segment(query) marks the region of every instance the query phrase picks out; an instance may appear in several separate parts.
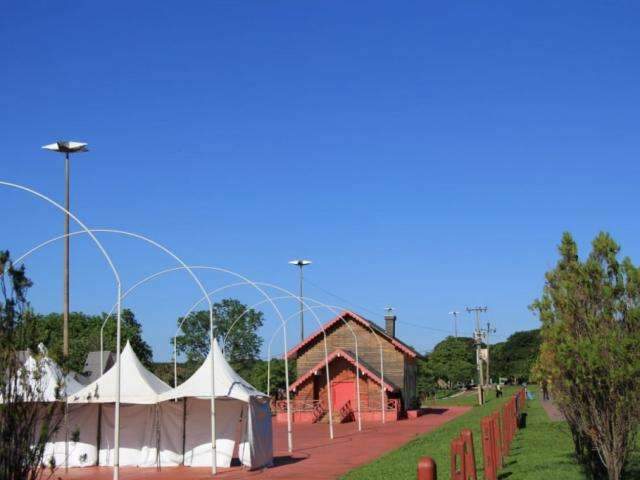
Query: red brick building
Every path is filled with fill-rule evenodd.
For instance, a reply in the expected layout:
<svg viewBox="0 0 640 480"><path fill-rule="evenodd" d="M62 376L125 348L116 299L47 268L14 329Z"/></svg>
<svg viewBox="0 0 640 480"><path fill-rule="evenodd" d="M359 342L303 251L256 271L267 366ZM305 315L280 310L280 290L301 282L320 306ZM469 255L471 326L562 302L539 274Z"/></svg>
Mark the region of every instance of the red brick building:
<svg viewBox="0 0 640 480"><path fill-rule="evenodd" d="M381 417L381 401L385 404L386 420L398 419L406 409L417 407L416 382L418 352L395 337L395 315L385 316L385 329L353 312L345 311L323 325L326 336L329 366L330 389L335 421L353 420L357 407L356 364L354 333L357 338L360 369L360 394L362 415L364 420L375 420ZM327 384L323 330L319 329L289 351L288 358L297 360L297 379L290 387L294 405L294 420L308 422L325 420L328 409ZM384 399L380 394L384 385ZM381 354L384 362L382 369Z"/></svg>

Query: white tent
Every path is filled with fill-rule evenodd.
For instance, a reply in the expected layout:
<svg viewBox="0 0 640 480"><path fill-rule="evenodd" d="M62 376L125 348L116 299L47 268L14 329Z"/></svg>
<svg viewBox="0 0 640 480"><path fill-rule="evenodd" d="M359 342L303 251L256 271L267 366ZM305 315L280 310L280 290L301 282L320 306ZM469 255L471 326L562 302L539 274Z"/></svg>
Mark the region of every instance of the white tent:
<svg viewBox="0 0 640 480"><path fill-rule="evenodd" d="M96 451L95 447L97 420L97 407L80 409L72 407L67 409L66 426L63 409L57 412L58 418L52 423L58 425L58 430L52 440L46 444L43 459L45 465L53 462L57 465L64 465L67 454L71 464L84 465L91 465L96 463ZM69 396L82 389L83 385L76 381L72 373L65 376L59 366L51 359L47 355L46 349L41 344L39 348L41 356L39 361L29 353L24 360L25 370L29 380L29 391L38 393L31 396L33 401L48 402L64 401L65 394ZM66 439L66 432L69 432L69 446L65 449Z"/></svg>
<svg viewBox="0 0 640 480"><path fill-rule="evenodd" d="M159 394L170 390L169 386L154 375L143 366L128 341L121 354L120 421L120 466L156 466L159 441L160 409L158 404ZM116 391L116 364L98 379L69 396L68 400L78 414L84 417L84 422L80 427L80 435L85 428L91 429L91 423L96 426L92 437L88 439L90 445L89 452L81 452L94 459L93 463L82 462L70 457L70 466L82 466L95 464L97 459L98 465L114 465L114 426ZM95 420L88 419L89 412L95 412Z"/></svg>
<svg viewBox="0 0 640 480"><path fill-rule="evenodd" d="M27 378L27 389L20 380L17 384L17 393L22 394L26 396L25 400L31 401L46 402L63 401L65 396L65 391L67 396L73 394L84 386L76 381L72 373L65 376L60 368L52 359L47 356L47 352L43 345L39 344L40 358L36 359L30 352L26 352L23 364L25 369L18 372L20 379L24 373Z"/></svg>
<svg viewBox="0 0 640 480"><path fill-rule="evenodd" d="M197 466L211 466L211 456L210 405L212 380L215 379L216 419L216 463L218 467L230 467L236 442L241 463L250 468L258 468L272 464L273 457L271 419L268 397L251 386L234 371L224 357L216 341L214 341L213 355L215 366L215 377L211 368L211 352L197 371L186 381L174 389L160 395L161 406L177 399L183 399L185 430L167 429L167 434L179 433L181 438L173 437L172 441L167 443L166 455L183 456L184 465ZM182 452L168 449L168 444L181 445Z"/></svg>

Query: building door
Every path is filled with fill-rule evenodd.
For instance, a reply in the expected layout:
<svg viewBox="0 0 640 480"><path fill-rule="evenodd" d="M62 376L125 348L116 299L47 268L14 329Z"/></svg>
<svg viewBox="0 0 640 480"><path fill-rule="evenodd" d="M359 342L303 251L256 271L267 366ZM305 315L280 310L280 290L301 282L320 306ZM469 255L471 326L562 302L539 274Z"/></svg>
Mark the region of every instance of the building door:
<svg viewBox="0 0 640 480"><path fill-rule="evenodd" d="M338 410L344 406L347 401L351 401L351 406L354 410L356 407L356 386L354 381L333 381L331 385L333 408L334 410Z"/></svg>

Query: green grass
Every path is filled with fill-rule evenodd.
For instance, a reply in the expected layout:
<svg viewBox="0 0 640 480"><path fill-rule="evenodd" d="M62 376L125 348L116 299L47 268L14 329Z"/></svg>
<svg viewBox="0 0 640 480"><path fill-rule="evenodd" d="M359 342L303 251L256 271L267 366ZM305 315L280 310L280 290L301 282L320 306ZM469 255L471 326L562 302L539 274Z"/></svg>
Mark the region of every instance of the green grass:
<svg viewBox="0 0 640 480"><path fill-rule="evenodd" d="M549 419L536 393L536 398L527 404L527 427L519 431L513 442L510 454L507 458L505 467L500 473L499 478L504 479L508 478L521 480L546 480L550 479L567 480L582 480L586 478L581 468L576 462L571 435L565 422L553 422Z"/></svg>
<svg viewBox="0 0 640 480"><path fill-rule="evenodd" d="M576 460L573 451L573 444L568 427L565 422L551 422L540 402L538 393L534 387L535 399L527 402L527 427L518 431L504 468L500 471L499 478L505 480L584 480L586 477ZM450 442L463 428L471 428L474 436L474 445L479 478L483 478L482 469L482 452L480 442L480 419L498 408L516 389L506 387L504 398L497 400L493 393L489 394L486 404L482 407L476 407L467 413L431 432L415 439L397 450L388 453L371 463L348 472L343 478L347 480L415 479L418 459L423 456L430 456L436 461L438 468L438 477L444 479L450 478ZM640 478L640 438L638 438L638 448L632 453L626 473L626 478ZM473 405L478 398L473 394L466 394L455 398L438 400L434 406L461 405Z"/></svg>
<svg viewBox="0 0 640 480"><path fill-rule="evenodd" d="M465 414L429 433L418 437L397 450L387 453L373 462L348 472L343 478L347 480L368 480L387 479L400 480L404 479L415 480L417 464L420 457L425 456L431 456L436 461L438 468L438 478L450 479L450 442L463 428L470 428L473 432L477 466L482 472L482 458L480 440L480 421L482 417L491 413L509 398L516 388L504 388L504 396L498 400L492 392L487 397L487 401L482 407L476 406ZM472 405L477 399L473 394L439 401L435 406L454 405Z"/></svg>

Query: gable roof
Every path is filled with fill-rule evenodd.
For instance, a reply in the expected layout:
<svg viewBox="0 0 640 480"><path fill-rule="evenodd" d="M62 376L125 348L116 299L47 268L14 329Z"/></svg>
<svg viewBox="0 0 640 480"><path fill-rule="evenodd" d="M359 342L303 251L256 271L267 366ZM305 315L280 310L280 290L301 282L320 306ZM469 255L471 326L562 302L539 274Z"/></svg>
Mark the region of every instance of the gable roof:
<svg viewBox="0 0 640 480"><path fill-rule="evenodd" d="M298 378L292 385L291 383L289 390L293 392L303 383L319 371L325 368L325 360L324 358L311 368L303 375ZM343 358L355 367L357 364L355 357L352 353L340 348L337 348L325 359L330 363L338 358ZM360 359L359 364L360 369L363 375L367 376L374 380L378 384L382 383L380 376L374 369L367 365ZM397 387L385 379L384 384L385 389L390 392L396 391Z"/></svg>
<svg viewBox="0 0 640 480"><path fill-rule="evenodd" d="M87 385L98 379L101 375L112 367L115 363L115 353L108 351L92 351L88 353L84 366L84 374L79 374L77 379L83 384ZM100 371L101 359L102 356L102 364L105 371Z"/></svg>
<svg viewBox="0 0 640 480"><path fill-rule="evenodd" d="M348 317L349 317L366 328L370 327L384 339L391 343L395 347L406 355L412 358L423 357L416 350L396 338L391 336L377 324L349 310L345 310L338 315L324 324L323 327L325 331L329 329ZM296 358L300 350L316 341L323 333L323 329L318 329L305 339L287 352L287 358Z"/></svg>

